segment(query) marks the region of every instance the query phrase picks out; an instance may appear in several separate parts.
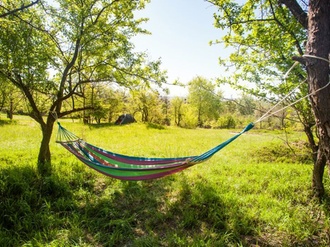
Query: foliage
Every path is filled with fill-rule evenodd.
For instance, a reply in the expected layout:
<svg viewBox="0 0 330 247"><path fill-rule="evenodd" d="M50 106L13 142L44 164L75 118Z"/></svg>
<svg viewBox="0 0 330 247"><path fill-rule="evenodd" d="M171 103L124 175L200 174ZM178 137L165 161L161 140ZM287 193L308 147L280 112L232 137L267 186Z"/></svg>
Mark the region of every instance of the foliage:
<svg viewBox="0 0 330 247"><path fill-rule="evenodd" d="M219 118L218 119L216 124L218 128L221 128L232 129L236 128L236 124L237 124L233 116L231 115L233 114L225 114L227 115L223 115Z"/></svg>
<svg viewBox="0 0 330 247"><path fill-rule="evenodd" d="M238 109L240 113L240 114L245 115L252 115L254 112L256 107L254 99L250 96L246 95L243 95L240 100L239 104Z"/></svg>
<svg viewBox="0 0 330 247"><path fill-rule="evenodd" d="M131 101L129 106L130 112L131 110L134 114L139 113L141 117L140 121L145 122L152 122L160 124L165 117L163 117L163 113L162 108L163 100L162 102L160 96L157 91L149 90L141 90L137 91L133 91L131 94Z"/></svg>
<svg viewBox="0 0 330 247"><path fill-rule="evenodd" d="M220 108L220 99L221 95L216 95L214 92L215 85L206 79L201 77L196 77L189 82L189 90L188 101L193 107L196 111L198 126L202 127L207 118L212 120L217 118L219 116Z"/></svg>
<svg viewBox="0 0 330 247"><path fill-rule="evenodd" d="M283 132L252 130L228 146L206 163L198 165L180 173L159 180L132 182L120 181L106 177L84 166L52 140L51 145L54 155L54 173L45 179L37 174L35 162L40 134L39 128L36 123L25 117L17 116L17 124L0 126L2 137L0 141L0 237L0 246L212 246L329 246L328 232L329 226L329 203L326 199L321 205L309 195L311 165L300 163L288 156L280 161L278 154L259 152L261 150L283 150ZM143 124L135 124L127 126L110 126L95 128L63 120L63 125L93 143L121 153L139 156L153 156L164 157L197 154L202 152L231 136L230 132L225 130L185 129L170 127L163 129L150 128ZM294 142L304 139L301 132L292 132L287 135ZM326 178L325 184L329 188L330 180ZM272 163L268 162L267 158L276 160ZM158 148L160 139L163 147Z"/></svg>
<svg viewBox="0 0 330 247"><path fill-rule="evenodd" d="M177 126L181 126L181 123L183 115L183 106L185 102L184 98L176 97L174 97L171 101L171 105L172 115L174 120L174 124Z"/></svg>
<svg viewBox="0 0 330 247"><path fill-rule="evenodd" d="M7 6L1 4L0 7L0 18L3 18L7 16L16 14L16 13L24 10L31 7L39 2L41 0L36 0L26 1L22 0L20 4L15 2L14 1L14 5L11 1L11 4ZM7 4L5 5L10 4L6 2L8 1L6 0L2 2L4 2ZM9 0L8 2L10 2Z"/></svg>
<svg viewBox="0 0 330 247"><path fill-rule="evenodd" d="M306 77L306 72L303 67L295 66L288 75L284 75L293 64L292 57L297 56L302 56L304 53L304 44L306 40L306 32L305 28L283 3L287 1L279 2L275 0L266 1L254 0L249 0L242 3L238 3L234 1L210 0L219 10L214 16L215 20L215 27L219 28L223 30L228 30L221 40L218 40L213 43L222 43L229 47L233 48L234 52L227 58L220 58L220 65L225 67L230 72L230 77L223 78L219 78L218 83L229 83L236 88L242 90L248 94L267 102L275 102L287 95L285 103L288 104L296 101L304 96L308 93L307 83L303 83ZM305 126L306 135L311 137L311 146L315 146L312 128L315 122L310 105L306 99L293 106L300 122ZM304 15L307 8L302 1L299 1L298 7ZM306 16L301 15L301 19ZM287 96L290 91L292 93Z"/></svg>
<svg viewBox="0 0 330 247"><path fill-rule="evenodd" d="M196 113L198 112L196 108L189 104L185 104L183 108L183 114L181 122L181 127L186 128L188 128L193 129L197 127L199 123L198 119L198 115Z"/></svg>

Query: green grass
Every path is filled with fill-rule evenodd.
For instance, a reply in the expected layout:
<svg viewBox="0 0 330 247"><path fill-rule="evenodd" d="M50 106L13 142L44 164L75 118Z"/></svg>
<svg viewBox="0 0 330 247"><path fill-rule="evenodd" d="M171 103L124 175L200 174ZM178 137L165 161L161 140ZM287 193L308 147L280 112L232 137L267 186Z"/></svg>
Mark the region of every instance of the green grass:
<svg viewBox="0 0 330 247"><path fill-rule="evenodd" d="M311 176L312 166L305 153L304 138L303 133L295 132L290 133L291 149L284 145L284 133L253 130L243 135L208 161L171 176L160 179L148 181L128 182L116 180L97 173L79 162L63 148L55 143L56 128L51 145L54 172L51 177L41 178L36 171L36 161L41 135L39 126L27 117L15 117L15 122L0 120L0 246L254 246L329 246L329 205L326 201L320 204L310 196ZM120 126L105 125L89 126L67 120L62 120L62 125L93 144L117 152L129 155L167 157L200 154L233 135L235 131L198 129L194 130L139 124ZM326 175L325 187L330 191L329 179Z"/></svg>

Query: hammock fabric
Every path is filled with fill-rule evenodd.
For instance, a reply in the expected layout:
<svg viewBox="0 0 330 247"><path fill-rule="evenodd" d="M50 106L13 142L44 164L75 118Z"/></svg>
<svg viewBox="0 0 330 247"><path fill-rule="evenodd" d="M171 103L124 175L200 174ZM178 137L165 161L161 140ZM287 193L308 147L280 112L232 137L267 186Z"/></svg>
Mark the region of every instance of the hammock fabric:
<svg viewBox="0 0 330 247"><path fill-rule="evenodd" d="M196 164L203 162L210 158L216 153L244 133L253 128L254 124L252 122L248 125L239 133L208 151L198 156L192 156L172 158L152 158L128 156L115 153L101 149L86 142L74 134L67 130L58 123L59 128L56 142L60 143L64 147L81 161L99 172L111 177L122 180L143 180L159 178L181 171Z"/></svg>

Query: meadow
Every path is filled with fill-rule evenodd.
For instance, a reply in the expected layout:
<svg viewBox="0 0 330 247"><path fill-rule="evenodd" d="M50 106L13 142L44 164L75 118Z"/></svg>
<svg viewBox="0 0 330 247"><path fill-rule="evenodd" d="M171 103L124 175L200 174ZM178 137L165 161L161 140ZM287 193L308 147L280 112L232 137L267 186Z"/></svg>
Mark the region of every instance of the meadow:
<svg viewBox="0 0 330 247"><path fill-rule="evenodd" d="M321 203L311 196L311 184L312 164L306 146L304 133L296 131L287 132L252 129L215 155L212 159L181 172L164 178L147 181L122 181L107 177L98 173L79 162L55 141L57 129L55 125L51 146L53 170L52 176L43 178L37 174L36 163L41 136L40 126L28 117L15 116L12 123L0 115L0 246L197 246L330 246L329 219L330 201L327 196ZM240 130L198 129L185 129L138 123L122 126L116 126L107 124L91 125L84 125L77 120L60 120L63 126L94 145L127 155L161 157L184 156L199 154L211 148L230 137ZM327 173L325 179L326 192L330 193L330 183Z"/></svg>

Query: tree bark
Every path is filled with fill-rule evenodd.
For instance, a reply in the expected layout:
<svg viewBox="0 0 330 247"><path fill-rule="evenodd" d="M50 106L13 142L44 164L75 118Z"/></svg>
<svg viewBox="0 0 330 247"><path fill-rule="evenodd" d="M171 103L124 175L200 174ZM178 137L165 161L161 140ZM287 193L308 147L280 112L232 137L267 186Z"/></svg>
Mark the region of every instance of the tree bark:
<svg viewBox="0 0 330 247"><path fill-rule="evenodd" d="M315 196L320 198L323 197L324 193L324 189L323 180L324 170L326 163L326 158L323 154L322 152L318 152L317 158L314 164L313 175L313 182L312 180L314 194Z"/></svg>
<svg viewBox="0 0 330 247"><path fill-rule="evenodd" d="M318 145L316 144L312 128L316 125L314 124L310 124L306 123L305 125L304 123L304 132L308 139L309 146L312 151L312 158L315 163L317 159L318 149Z"/></svg>
<svg viewBox="0 0 330 247"><path fill-rule="evenodd" d="M41 124L42 132L42 139L39 151L38 160L38 171L40 175L44 177L46 176L50 176L52 171L51 160L51 155L50 148L49 146L53 130L54 120L53 116L50 114L48 117L46 124Z"/></svg>
<svg viewBox="0 0 330 247"><path fill-rule="evenodd" d="M330 161L330 96L330 86L326 86L329 81L329 62L323 60L319 58L329 60L330 46L330 1L310 0L309 4L308 23L308 40L306 46L306 66L308 77L309 90L312 94L310 100L314 116L315 116L317 129L319 137L319 147L316 162L314 163L313 178L313 188L316 196L320 197L324 195L323 177L325 164Z"/></svg>

